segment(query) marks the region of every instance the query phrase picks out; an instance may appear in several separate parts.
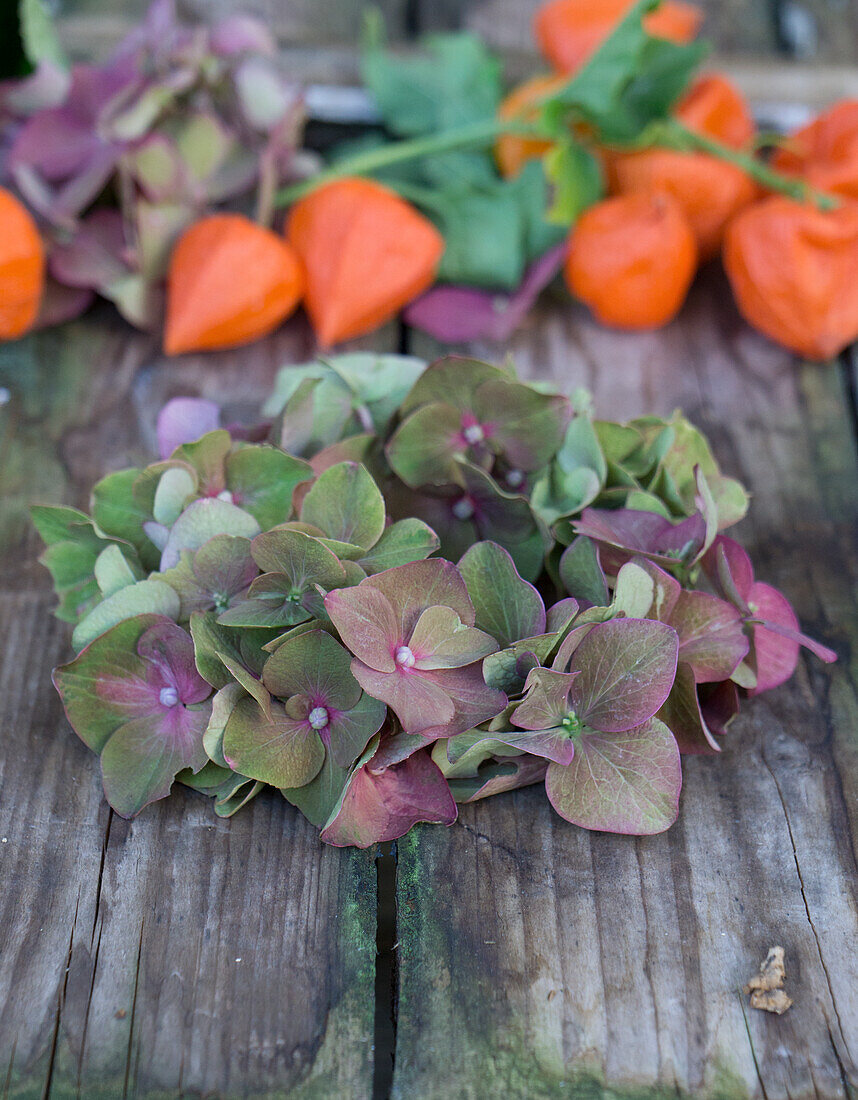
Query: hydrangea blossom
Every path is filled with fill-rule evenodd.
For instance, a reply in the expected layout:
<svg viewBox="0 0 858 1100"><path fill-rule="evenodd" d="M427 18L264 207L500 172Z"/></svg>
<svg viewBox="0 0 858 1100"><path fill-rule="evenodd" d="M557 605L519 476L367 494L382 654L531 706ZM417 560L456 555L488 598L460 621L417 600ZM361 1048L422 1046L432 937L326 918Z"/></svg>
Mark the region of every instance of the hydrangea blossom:
<svg viewBox="0 0 858 1100"><path fill-rule="evenodd" d="M93 488L92 516L68 507L35 507L33 514L78 656L54 673L70 724L101 759L106 797L118 812L129 816L168 793L175 779L212 798L216 814L230 815L271 787L302 811L329 844L366 846L400 836L418 821L451 825L459 805L540 782L558 814L581 827L642 835L667 829L677 814L682 753L718 754L743 699L774 687L792 674L801 644L826 662L835 654L802 634L785 596L756 578L746 552L723 531L744 515L748 498L739 484L721 473L703 436L679 416L620 424L592 420L587 397L566 398L520 383L509 369L449 358L424 370L408 357L357 355L282 371L267 416L250 430L225 429L222 410L199 399L175 399L159 420L160 462L108 475Z"/></svg>

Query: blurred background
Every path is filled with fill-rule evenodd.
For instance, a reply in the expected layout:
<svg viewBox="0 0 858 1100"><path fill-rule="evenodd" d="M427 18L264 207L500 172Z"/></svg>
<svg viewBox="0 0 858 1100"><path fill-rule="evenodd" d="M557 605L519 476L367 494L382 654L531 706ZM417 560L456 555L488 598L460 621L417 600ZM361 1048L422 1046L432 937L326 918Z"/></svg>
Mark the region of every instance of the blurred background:
<svg viewBox="0 0 858 1100"><path fill-rule="evenodd" d="M712 64L729 72L749 97L763 122L769 105L774 105L778 125L799 123L811 110L844 96L858 96L858 4L853 0L696 0L706 13L703 35L713 43ZM510 83L545 67L534 50L529 23L540 0L383 0L371 5L352 0L179 0L180 11L194 18L222 16L233 11L247 11L262 17L278 35L298 83L346 85L357 83L359 38L364 17L373 6L382 12L390 41L407 45L426 32L462 29L477 32L488 44L503 53ZM146 0L55 0L50 5L61 18L61 39L71 58L101 57L149 7ZM361 105L346 98L333 99L334 113L361 112ZM327 110L323 95L318 110Z"/></svg>

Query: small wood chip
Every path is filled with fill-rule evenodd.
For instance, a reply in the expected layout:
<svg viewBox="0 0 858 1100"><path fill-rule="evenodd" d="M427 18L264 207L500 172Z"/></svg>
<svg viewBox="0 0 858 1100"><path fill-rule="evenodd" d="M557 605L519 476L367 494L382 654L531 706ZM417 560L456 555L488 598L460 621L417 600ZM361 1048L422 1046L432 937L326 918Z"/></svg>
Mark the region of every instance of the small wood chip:
<svg viewBox="0 0 858 1100"><path fill-rule="evenodd" d="M794 1003L783 988L786 975L784 961L784 949L780 946L770 947L765 960L761 965L759 974L751 978L743 990L746 995L750 995L750 1003L751 1007L781 1015Z"/></svg>

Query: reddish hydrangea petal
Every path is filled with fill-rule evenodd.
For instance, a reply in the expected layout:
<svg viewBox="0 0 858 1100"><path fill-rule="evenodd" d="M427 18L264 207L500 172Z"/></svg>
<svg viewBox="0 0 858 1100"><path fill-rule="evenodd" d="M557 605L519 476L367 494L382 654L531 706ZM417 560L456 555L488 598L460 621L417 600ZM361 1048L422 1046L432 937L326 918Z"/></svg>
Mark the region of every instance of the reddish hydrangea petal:
<svg viewBox="0 0 858 1100"><path fill-rule="evenodd" d="M375 843L397 839L418 822L449 825L457 818L457 807L442 774L426 752L417 752L400 764L375 773L367 767L359 769L345 795L339 813L320 835L323 841L338 846L353 845L364 849Z"/></svg>
<svg viewBox="0 0 858 1100"><path fill-rule="evenodd" d="M440 670L421 673L422 678L440 687L454 707L454 714L446 724L437 723L423 728L422 732L427 738L448 737L465 732L495 717L502 712L507 704L507 695L485 684L480 663L465 668Z"/></svg>
<svg viewBox="0 0 858 1100"><path fill-rule="evenodd" d="M546 730L556 727L569 710L569 692L577 674L569 674L540 667L531 670L528 674L525 686L525 699L512 713L512 722L517 726L527 730Z"/></svg>
<svg viewBox="0 0 858 1100"><path fill-rule="evenodd" d="M440 558L434 558L391 568L375 575L360 583L359 588L372 587L385 594L398 617L401 639L410 638L419 617L426 608L439 605L452 607L466 626L475 626L475 612L463 578L456 566Z"/></svg>
<svg viewBox="0 0 858 1100"><path fill-rule="evenodd" d="M749 649L749 644L739 612L731 605L714 596L701 592L682 590L668 621L676 629L679 636L679 660L692 666L697 683L728 680Z"/></svg>
<svg viewBox="0 0 858 1100"><path fill-rule="evenodd" d="M754 579L754 570L749 556L740 544L728 536L719 535L702 560L703 568L710 580L724 589L723 579L728 581L742 601L747 601ZM722 592L728 600L733 598L733 594L725 590Z"/></svg>
<svg viewBox="0 0 858 1100"><path fill-rule="evenodd" d="M679 664L677 671L676 678L668 699L658 713L659 719L667 725L676 739L680 752L684 754L710 755L720 752L720 747L715 739L701 708L693 670L687 664Z"/></svg>
<svg viewBox="0 0 858 1100"><path fill-rule="evenodd" d="M786 637L760 625L754 625L752 629L753 637L754 665L757 677L757 685L749 694L757 694L778 686L791 677L797 665L800 645L796 637ZM776 589L762 582L754 582L748 593L748 602L755 617L787 628L791 631L799 632L799 622L788 600Z"/></svg>
<svg viewBox="0 0 858 1100"><path fill-rule="evenodd" d="M641 725L659 710L667 698L674 681L677 666L678 638L673 628L656 621L643 619L617 619L593 627L577 648L572 659L572 671L578 670L580 674L572 685L570 695L579 718L584 724L601 731L617 732Z"/></svg>
<svg viewBox="0 0 858 1100"><path fill-rule="evenodd" d="M446 726L453 718L455 712L453 704L444 689L429 678L432 674L412 669L407 671L381 672L367 666L355 659L351 666L353 674L367 694L388 704L397 716L405 731L409 733L419 733L430 727Z"/></svg>
<svg viewBox="0 0 858 1100"><path fill-rule="evenodd" d="M398 645L402 643L408 635L403 635L396 614L389 600L381 591L363 582L354 588L339 589L329 593L325 598L325 607L346 647L363 663L381 673L394 673L396 666L393 655Z"/></svg>

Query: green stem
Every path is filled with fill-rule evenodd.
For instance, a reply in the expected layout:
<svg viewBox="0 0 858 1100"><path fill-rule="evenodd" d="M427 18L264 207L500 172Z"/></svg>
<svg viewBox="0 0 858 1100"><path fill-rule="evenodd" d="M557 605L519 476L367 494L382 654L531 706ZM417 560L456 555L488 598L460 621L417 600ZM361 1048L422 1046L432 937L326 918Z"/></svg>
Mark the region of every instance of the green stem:
<svg viewBox="0 0 858 1100"><path fill-rule="evenodd" d="M831 210L840 206L837 197L812 189L806 182L788 177L774 170L751 154L733 149L705 135L690 129L676 119L670 119L659 128L664 136L664 143L673 145L682 150L692 149L696 151L704 152L738 167L762 186L798 201L812 201L822 210ZM660 139L652 144L663 143Z"/></svg>
<svg viewBox="0 0 858 1100"><path fill-rule="evenodd" d="M276 206L288 205L326 183L347 177L367 174L395 164L465 148L476 148L491 145L497 136L503 133L521 130L521 121L492 118L425 137L394 142L346 158L308 179L280 190L276 198Z"/></svg>
<svg viewBox="0 0 858 1100"><path fill-rule="evenodd" d="M524 124L521 119L505 119L493 118L424 137L393 142L344 159L310 178L282 189L277 193L275 203L279 207L291 204L324 184L343 178L369 174L388 166L466 148L478 148L490 145L502 134L514 133L540 136L537 130ZM668 119L651 127L644 135L644 141L627 147L632 151L664 145L682 151L700 151L735 165L766 189L777 192L798 201L812 201L822 210L833 210L840 204L835 196L816 191L803 181L788 177L774 170L751 154L736 150L687 127L676 119Z"/></svg>

